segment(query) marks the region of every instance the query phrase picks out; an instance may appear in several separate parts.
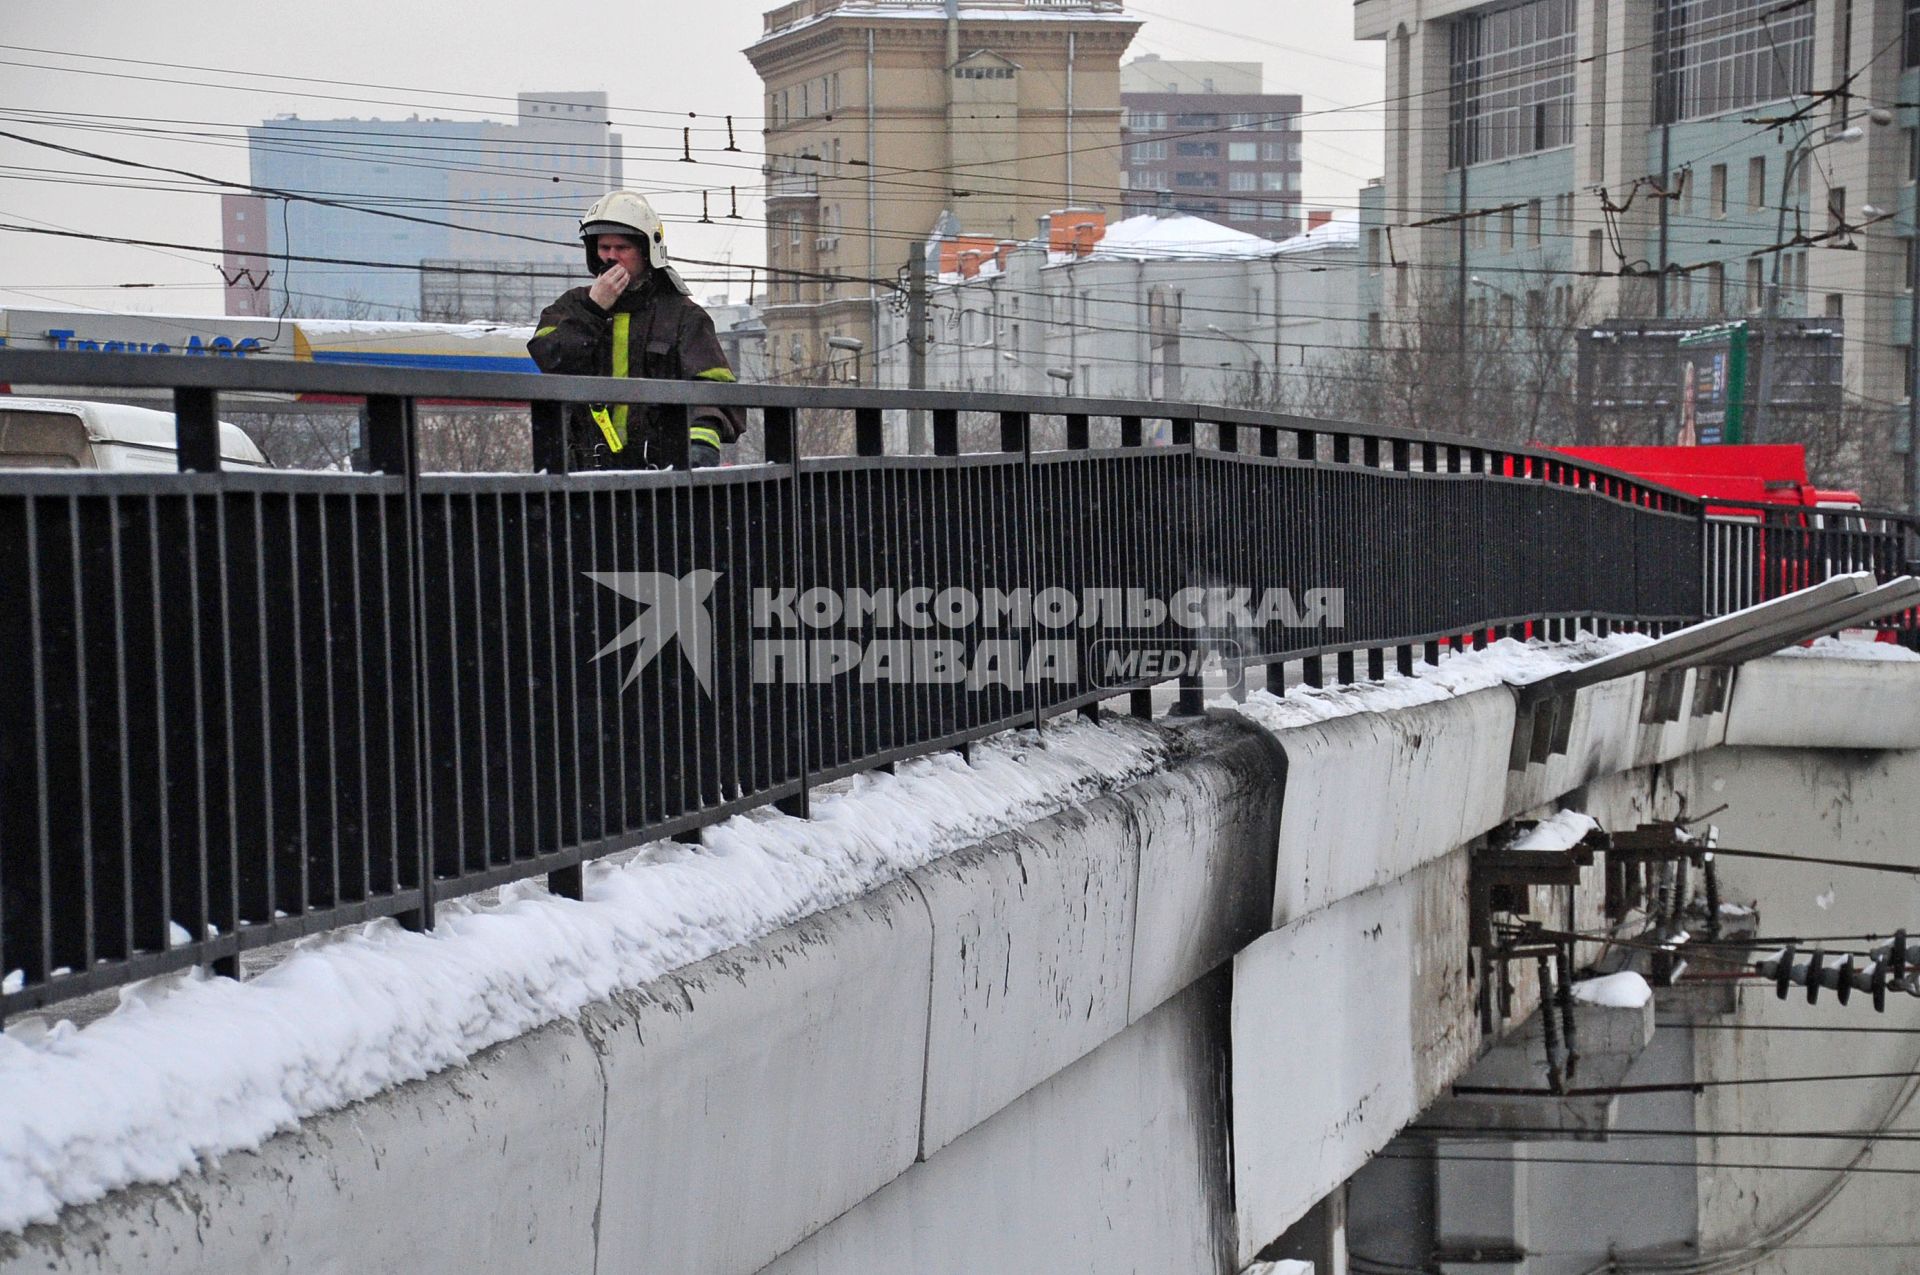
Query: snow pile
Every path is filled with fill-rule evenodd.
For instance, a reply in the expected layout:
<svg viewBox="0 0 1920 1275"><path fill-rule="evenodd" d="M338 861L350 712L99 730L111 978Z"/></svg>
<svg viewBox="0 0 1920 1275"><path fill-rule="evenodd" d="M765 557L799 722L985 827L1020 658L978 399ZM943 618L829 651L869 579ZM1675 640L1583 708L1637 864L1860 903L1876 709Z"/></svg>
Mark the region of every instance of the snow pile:
<svg viewBox="0 0 1920 1275"><path fill-rule="evenodd" d="M1636 972L1626 971L1584 980L1573 983L1573 996L1577 1001L1606 1008L1633 1009L1644 1007L1652 998L1652 991L1645 978Z"/></svg>
<svg viewBox="0 0 1920 1275"><path fill-rule="evenodd" d="M1586 835L1599 827L1597 821L1587 814L1563 809L1537 824L1534 828L1514 842L1510 849L1519 851L1565 852L1579 843Z"/></svg>
<svg viewBox="0 0 1920 1275"><path fill-rule="evenodd" d="M1446 656L1438 666L1416 663L1412 678L1390 671L1384 682L1313 688L1303 685L1292 687L1281 697L1264 690L1251 691L1243 704L1222 695L1211 706L1236 711L1270 730L1283 730L1360 712L1381 712L1441 701L1507 683L1521 683L1649 644L1653 639L1641 634L1615 634L1601 639L1584 634L1572 644L1551 647L1504 638L1480 651L1465 651Z"/></svg>
<svg viewBox="0 0 1920 1275"><path fill-rule="evenodd" d="M1820 658L1865 661L1907 662L1920 661L1920 654L1894 643L1835 636L1824 636L1815 639L1809 646L1791 645L1775 653L1780 656L1803 658Z"/></svg>
<svg viewBox="0 0 1920 1275"><path fill-rule="evenodd" d="M857 776L843 793L818 795L811 822L760 810L706 830L706 846L654 843L624 860L588 864L585 902L555 899L540 882L519 883L489 905L446 904L432 933L408 933L388 920L304 940L284 962L249 982L237 982L190 971L128 986L118 1009L81 1029L24 1015L0 1040L0 1229L12 1232L133 1182L168 1182L214 1156L258 1145L301 1120L460 1063L482 1049L580 1011L591 1003L859 896L943 854L1094 798L1159 769L1167 759L1166 737L1149 727L1121 720L1104 726L1073 722L977 744L971 764L951 752L900 763L898 775Z"/></svg>

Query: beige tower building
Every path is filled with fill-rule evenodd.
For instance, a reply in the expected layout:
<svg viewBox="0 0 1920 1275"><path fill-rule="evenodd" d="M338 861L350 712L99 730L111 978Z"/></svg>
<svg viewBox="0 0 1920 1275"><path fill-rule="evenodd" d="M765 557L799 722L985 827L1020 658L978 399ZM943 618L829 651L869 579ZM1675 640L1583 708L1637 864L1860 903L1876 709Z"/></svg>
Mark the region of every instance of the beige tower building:
<svg viewBox="0 0 1920 1275"><path fill-rule="evenodd" d="M946 211L966 234L1008 239L1032 237L1039 217L1066 206L1116 207L1120 205L1120 60L1139 26L1115 0L968 0L964 8L937 0L796 0L764 15L764 35L745 52L765 83L769 287L766 314L769 375L783 381L872 380L877 310L895 294L876 280L893 280Z"/></svg>

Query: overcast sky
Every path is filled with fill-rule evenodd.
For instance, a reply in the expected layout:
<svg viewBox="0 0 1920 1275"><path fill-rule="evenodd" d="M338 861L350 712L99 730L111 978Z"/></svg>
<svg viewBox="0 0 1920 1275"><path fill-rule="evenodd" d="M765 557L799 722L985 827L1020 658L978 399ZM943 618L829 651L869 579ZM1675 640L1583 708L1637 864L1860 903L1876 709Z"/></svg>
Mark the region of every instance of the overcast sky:
<svg viewBox="0 0 1920 1275"><path fill-rule="evenodd" d="M238 182L248 178L244 127L288 111L310 118L511 118L518 91L605 90L628 149L627 184L655 192L680 254L755 265L764 259L763 232L757 225L688 226L699 214L698 184L758 189L758 156L714 156L711 169L647 158L651 146L676 159L682 124L718 123L729 113L748 121L740 144L758 150L759 80L741 52L761 31L762 0L653 1L624 10L569 0L530 4L522 0L328 0L324 3L186 7L125 0L57 4L0 0L0 130ZM1128 56L1264 62L1267 91L1305 95L1305 204L1351 210L1356 189L1381 170L1381 116L1371 108L1313 115L1334 108L1369 107L1382 96L1382 44L1352 40L1352 6L1344 0L1152 0L1127 8L1145 22ZM218 194L205 189L127 189L126 184L193 184L0 139L0 221L189 245L219 244ZM211 313L223 310L218 275L208 255L0 232L0 304ZM741 213L757 220L760 204L743 200ZM155 128L200 134L192 138L156 135Z"/></svg>

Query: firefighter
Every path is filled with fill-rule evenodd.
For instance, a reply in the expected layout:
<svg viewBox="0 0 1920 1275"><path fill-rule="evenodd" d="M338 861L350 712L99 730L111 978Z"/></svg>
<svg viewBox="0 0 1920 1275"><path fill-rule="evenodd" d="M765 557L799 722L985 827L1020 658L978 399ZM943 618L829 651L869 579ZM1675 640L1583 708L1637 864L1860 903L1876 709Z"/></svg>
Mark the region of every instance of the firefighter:
<svg viewBox="0 0 1920 1275"><path fill-rule="evenodd" d="M735 380L710 319L669 264L662 224L645 197L631 191L615 191L596 201L581 220L579 232L594 283L568 291L543 311L528 349L541 371L553 374L690 379L731 383ZM658 468L670 462L669 432L686 420L688 456L694 468L719 464L721 445L736 440L745 422L739 408L695 407L688 416L669 406L570 403L567 420L571 468Z"/></svg>

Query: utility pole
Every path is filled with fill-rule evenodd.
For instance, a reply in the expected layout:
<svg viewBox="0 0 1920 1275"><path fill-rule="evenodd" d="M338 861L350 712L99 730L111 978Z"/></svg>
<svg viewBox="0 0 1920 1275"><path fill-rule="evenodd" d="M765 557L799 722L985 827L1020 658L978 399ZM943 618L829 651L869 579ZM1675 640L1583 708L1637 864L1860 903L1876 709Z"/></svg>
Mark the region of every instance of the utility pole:
<svg viewBox="0 0 1920 1275"><path fill-rule="evenodd" d="M908 264L908 291L907 300L908 388L917 391L926 389L926 315L927 301L926 246L924 242L916 242L911 246ZM908 455L924 455L930 452L925 409L916 407L909 410Z"/></svg>

